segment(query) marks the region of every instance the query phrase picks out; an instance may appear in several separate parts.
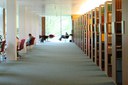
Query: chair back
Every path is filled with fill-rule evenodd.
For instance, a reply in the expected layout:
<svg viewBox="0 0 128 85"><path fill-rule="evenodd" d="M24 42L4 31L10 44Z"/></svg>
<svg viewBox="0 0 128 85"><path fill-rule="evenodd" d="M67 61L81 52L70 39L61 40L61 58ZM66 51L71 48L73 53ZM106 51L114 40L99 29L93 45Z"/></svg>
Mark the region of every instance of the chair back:
<svg viewBox="0 0 128 85"><path fill-rule="evenodd" d="M65 36L66 39L70 38L68 37L70 36Z"/></svg>
<svg viewBox="0 0 128 85"><path fill-rule="evenodd" d="M17 50L22 50L24 47L25 39L22 39L20 43L20 48Z"/></svg>
<svg viewBox="0 0 128 85"><path fill-rule="evenodd" d="M55 36L51 34L50 33L49 38L51 38L55 37Z"/></svg>
<svg viewBox="0 0 128 85"><path fill-rule="evenodd" d="M3 52L5 48L5 45L6 41L4 41L6 40L2 41L1 45L1 49L0 52Z"/></svg>
<svg viewBox="0 0 128 85"><path fill-rule="evenodd" d="M35 37L32 37L29 44L27 43L26 42L26 46L29 46L34 45Z"/></svg>
<svg viewBox="0 0 128 85"><path fill-rule="evenodd" d="M30 42L30 45L34 45L35 37L33 37Z"/></svg>

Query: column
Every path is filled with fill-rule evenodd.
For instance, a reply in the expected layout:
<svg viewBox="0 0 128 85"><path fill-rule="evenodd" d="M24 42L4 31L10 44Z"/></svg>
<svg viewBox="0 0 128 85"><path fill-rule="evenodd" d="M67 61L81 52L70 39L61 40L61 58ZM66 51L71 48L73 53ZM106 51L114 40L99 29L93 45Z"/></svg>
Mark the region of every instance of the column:
<svg viewBox="0 0 128 85"><path fill-rule="evenodd" d="M16 46L17 48L16 37L16 33L17 35L16 28L16 0L6 0L6 4L7 14L7 51L6 49L7 53L7 59L12 60L17 60L17 50Z"/></svg>

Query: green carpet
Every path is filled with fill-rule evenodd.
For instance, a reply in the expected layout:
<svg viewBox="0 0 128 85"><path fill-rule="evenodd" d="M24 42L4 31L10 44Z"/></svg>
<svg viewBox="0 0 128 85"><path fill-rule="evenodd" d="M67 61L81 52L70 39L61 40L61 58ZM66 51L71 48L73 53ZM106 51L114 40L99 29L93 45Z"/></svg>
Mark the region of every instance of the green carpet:
<svg viewBox="0 0 128 85"><path fill-rule="evenodd" d="M23 58L19 61L15 61L4 63L0 63L0 85L114 85L114 84L111 79L112 78L107 77L104 72L99 69L82 51L73 43L65 43L45 42L45 43L38 45L36 45L33 49L28 51L26 54L22 54Z"/></svg>

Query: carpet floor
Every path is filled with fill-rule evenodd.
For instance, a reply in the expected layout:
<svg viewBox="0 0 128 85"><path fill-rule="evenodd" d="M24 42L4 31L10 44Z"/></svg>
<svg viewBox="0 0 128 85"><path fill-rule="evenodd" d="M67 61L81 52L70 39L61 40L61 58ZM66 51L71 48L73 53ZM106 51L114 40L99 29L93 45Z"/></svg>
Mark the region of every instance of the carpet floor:
<svg viewBox="0 0 128 85"><path fill-rule="evenodd" d="M95 65L83 52L73 43L69 43L65 42L64 43L54 42L44 42L46 43L36 45L33 49L29 50L26 54L20 54L22 55L22 59L18 61L13 61L4 63L0 63L0 85L115 85L110 77L107 77L105 73L104 72L100 70L100 68Z"/></svg>

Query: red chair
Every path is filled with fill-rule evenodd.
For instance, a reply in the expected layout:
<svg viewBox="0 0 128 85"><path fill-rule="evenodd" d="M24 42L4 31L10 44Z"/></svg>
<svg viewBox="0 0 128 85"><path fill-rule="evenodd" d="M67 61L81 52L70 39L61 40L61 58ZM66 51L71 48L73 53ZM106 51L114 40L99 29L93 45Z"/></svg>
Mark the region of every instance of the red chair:
<svg viewBox="0 0 128 85"><path fill-rule="evenodd" d="M20 45L17 49L17 57L21 57L21 55L19 55L19 50L20 52L23 48L24 50L24 47L25 39L22 39L20 43Z"/></svg>
<svg viewBox="0 0 128 85"><path fill-rule="evenodd" d="M55 37L52 33L51 35L50 33L49 38L54 38Z"/></svg>
<svg viewBox="0 0 128 85"><path fill-rule="evenodd" d="M35 37L33 37L31 41L30 45L34 45L35 39Z"/></svg>
<svg viewBox="0 0 128 85"><path fill-rule="evenodd" d="M5 45L6 41L2 41L1 44L1 48L0 53L5 51Z"/></svg>
<svg viewBox="0 0 128 85"><path fill-rule="evenodd" d="M1 42L1 50L0 48L1 60L0 61L4 61L6 59L5 54L5 45L6 41L5 40Z"/></svg>
<svg viewBox="0 0 128 85"><path fill-rule="evenodd" d="M27 49L32 49L35 42L35 37L33 37L30 41L30 43L25 45L27 46Z"/></svg>
<svg viewBox="0 0 128 85"><path fill-rule="evenodd" d="M30 41L30 43L28 44L25 45L28 46L34 45L35 37L33 37Z"/></svg>

